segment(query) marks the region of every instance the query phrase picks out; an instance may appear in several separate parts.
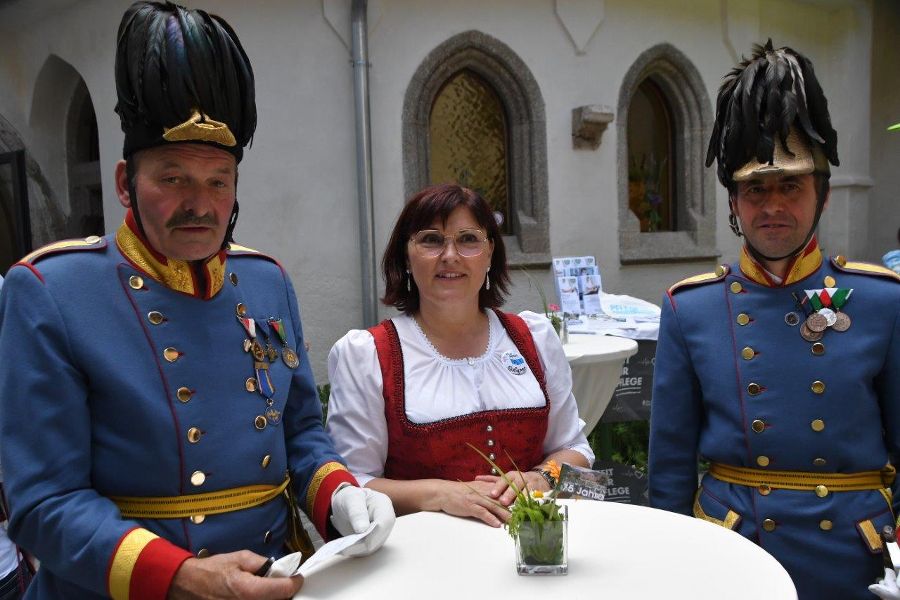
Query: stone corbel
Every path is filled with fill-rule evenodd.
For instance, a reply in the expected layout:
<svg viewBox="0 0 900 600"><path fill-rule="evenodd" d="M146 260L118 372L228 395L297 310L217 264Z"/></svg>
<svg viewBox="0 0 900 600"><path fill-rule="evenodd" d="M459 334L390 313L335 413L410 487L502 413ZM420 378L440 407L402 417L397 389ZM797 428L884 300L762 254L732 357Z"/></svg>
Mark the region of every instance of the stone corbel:
<svg viewBox="0 0 900 600"><path fill-rule="evenodd" d="M614 117L612 110L608 107L601 105L588 105L572 109L572 131L573 147L577 149L595 149L599 147L602 135Z"/></svg>

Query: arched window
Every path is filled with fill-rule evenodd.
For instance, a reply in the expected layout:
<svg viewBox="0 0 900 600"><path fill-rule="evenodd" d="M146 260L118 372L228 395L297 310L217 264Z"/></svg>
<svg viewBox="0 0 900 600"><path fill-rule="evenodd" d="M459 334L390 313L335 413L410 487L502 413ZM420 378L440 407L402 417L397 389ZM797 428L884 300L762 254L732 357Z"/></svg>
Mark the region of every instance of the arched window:
<svg viewBox="0 0 900 600"><path fill-rule="evenodd" d="M619 143L626 145L619 154L618 176L620 261L624 264L632 263L714 259L719 253L715 246L715 172L704 165L712 118L711 104L699 73L685 55L669 44L660 44L642 53L625 75L619 95L617 129Z"/></svg>
<svg viewBox="0 0 900 600"><path fill-rule="evenodd" d="M72 237L85 237L91 235L102 235L104 231L98 128L95 112L87 87L83 81L80 81L73 97L68 118L68 163L69 197L71 210L67 225L68 235Z"/></svg>
<svg viewBox="0 0 900 600"><path fill-rule="evenodd" d="M640 219L640 232L675 231L677 212L675 197L673 144L674 138L673 121L668 102L660 88L650 77L640 83L631 100L627 123L629 208Z"/></svg>
<svg viewBox="0 0 900 600"><path fill-rule="evenodd" d="M502 226L509 264L522 266L549 264L549 217L546 154L546 126L543 100L535 79L523 61L501 41L476 30L455 35L430 52L415 72L406 91L403 110L403 145L404 193L407 198L429 183L453 180L478 190L505 218Z"/></svg>
<svg viewBox="0 0 900 600"><path fill-rule="evenodd" d="M489 84L472 71L465 69L452 76L438 93L432 106L429 122L430 183L456 182L478 192L504 219L500 230L505 234L511 234L508 190L507 131L507 118L500 98Z"/></svg>

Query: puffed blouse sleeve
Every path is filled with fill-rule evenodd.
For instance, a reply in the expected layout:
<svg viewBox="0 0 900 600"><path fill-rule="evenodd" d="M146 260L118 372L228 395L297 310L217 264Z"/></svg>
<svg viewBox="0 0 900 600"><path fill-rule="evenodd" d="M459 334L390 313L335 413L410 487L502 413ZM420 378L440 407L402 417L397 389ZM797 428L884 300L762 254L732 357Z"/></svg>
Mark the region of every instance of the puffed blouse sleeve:
<svg viewBox="0 0 900 600"><path fill-rule="evenodd" d="M544 455L546 456L563 449L570 449L583 454L591 466L594 461L594 455L582 429L585 424L580 418L575 398L572 392L572 374L561 343L549 320L543 315L527 311L518 314L526 323L532 335L545 375L546 384L551 403L547 433L544 442Z"/></svg>
<svg viewBox="0 0 900 600"><path fill-rule="evenodd" d="M330 387L326 430L331 437L338 453L345 459L347 466L361 486L365 486L371 479L382 476L388 448L388 433L384 410L381 372L373 336L366 330L352 330L334 344L329 354L328 365Z"/></svg>

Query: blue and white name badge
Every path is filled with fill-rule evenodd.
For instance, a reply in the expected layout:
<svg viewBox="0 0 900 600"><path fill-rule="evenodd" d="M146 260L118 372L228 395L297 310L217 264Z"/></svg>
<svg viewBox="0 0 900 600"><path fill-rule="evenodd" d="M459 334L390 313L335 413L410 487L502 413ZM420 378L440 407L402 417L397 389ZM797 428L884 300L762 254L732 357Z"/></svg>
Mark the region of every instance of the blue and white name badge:
<svg viewBox="0 0 900 600"><path fill-rule="evenodd" d="M515 375L521 375L525 374L528 368L525 360L519 353L512 351L506 351L501 357L501 361L508 370Z"/></svg>

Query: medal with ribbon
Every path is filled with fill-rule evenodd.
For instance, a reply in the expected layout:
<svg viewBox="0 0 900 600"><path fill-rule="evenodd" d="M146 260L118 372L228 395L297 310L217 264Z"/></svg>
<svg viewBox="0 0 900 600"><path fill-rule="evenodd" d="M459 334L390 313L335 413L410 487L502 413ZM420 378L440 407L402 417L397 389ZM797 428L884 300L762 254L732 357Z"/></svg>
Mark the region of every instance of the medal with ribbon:
<svg viewBox="0 0 900 600"><path fill-rule="evenodd" d="M269 374L269 364L266 360L267 356L265 351L257 338L256 322L253 318L238 316L238 320L244 328L249 337L244 343L244 351L252 353L254 360L254 370L257 384L256 389L265 399L267 408L265 415L266 420L273 425L278 425L282 415L274 406L274 399L275 389Z"/></svg>
<svg viewBox="0 0 900 600"><path fill-rule="evenodd" d="M269 326L276 332L282 344L282 357L283 361L289 368L294 369L299 366L299 357L292 348L288 346L286 332L282 318L269 317L268 322Z"/></svg>
<svg viewBox="0 0 900 600"><path fill-rule="evenodd" d="M806 296L801 301L801 307L808 305L811 311L801 328L801 336L808 341L816 341L822 338L825 332L829 327L840 333L850 328L852 322L849 316L841 310L851 296L853 289L849 288L821 288L823 289L804 290Z"/></svg>

